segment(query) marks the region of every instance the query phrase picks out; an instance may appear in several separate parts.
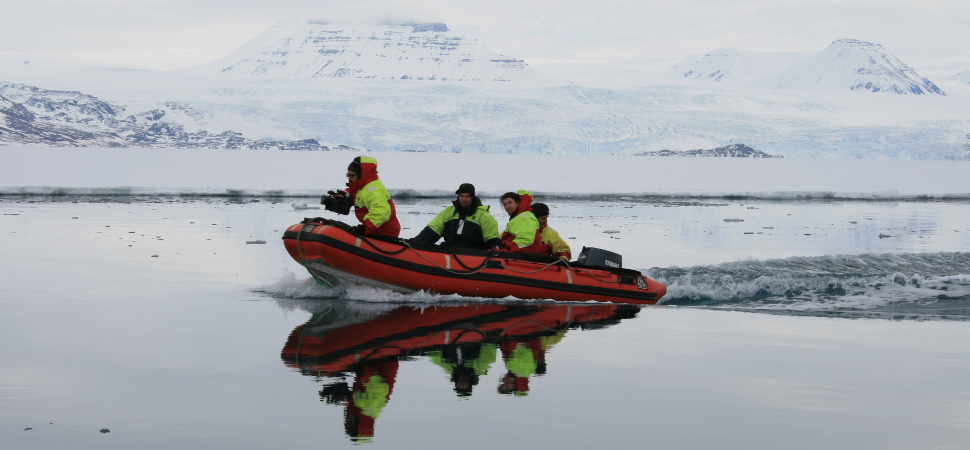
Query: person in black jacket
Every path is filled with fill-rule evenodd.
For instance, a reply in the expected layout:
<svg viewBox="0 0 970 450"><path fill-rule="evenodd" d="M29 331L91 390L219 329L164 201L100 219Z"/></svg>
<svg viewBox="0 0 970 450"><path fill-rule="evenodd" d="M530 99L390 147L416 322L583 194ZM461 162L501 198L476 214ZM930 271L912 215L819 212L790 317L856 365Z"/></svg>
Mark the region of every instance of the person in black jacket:
<svg viewBox="0 0 970 450"><path fill-rule="evenodd" d="M443 237L446 245L465 248L482 249L497 248L500 244L496 219L489 212L489 206L482 205L481 200L475 194L475 187L469 183L462 183L456 192L457 199L434 218L413 240L434 244Z"/></svg>

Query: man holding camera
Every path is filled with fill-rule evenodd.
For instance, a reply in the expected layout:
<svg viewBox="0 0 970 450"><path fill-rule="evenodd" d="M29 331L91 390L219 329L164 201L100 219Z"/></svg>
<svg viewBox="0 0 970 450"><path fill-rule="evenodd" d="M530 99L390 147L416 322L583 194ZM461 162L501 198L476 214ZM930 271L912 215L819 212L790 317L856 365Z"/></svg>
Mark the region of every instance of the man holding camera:
<svg viewBox="0 0 970 450"><path fill-rule="evenodd" d="M378 177L376 159L366 156L354 158L347 169L348 185L347 191L328 191L329 197L325 196L320 200L328 210L343 214L349 214L350 205L354 206L355 215L361 223L352 230L357 234L390 236L395 237L399 235L401 227L396 215L396 208L390 195Z"/></svg>

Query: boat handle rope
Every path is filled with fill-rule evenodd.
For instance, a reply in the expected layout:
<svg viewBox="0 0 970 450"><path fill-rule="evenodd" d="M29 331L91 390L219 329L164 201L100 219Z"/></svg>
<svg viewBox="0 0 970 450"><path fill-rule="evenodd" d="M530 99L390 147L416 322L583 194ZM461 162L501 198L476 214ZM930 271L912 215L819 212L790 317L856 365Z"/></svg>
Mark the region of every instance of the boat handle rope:
<svg viewBox="0 0 970 450"><path fill-rule="evenodd" d="M503 266L507 269L516 272L524 274L530 274L538 272L546 269L552 266L560 263L564 264L567 268L572 270L578 273L585 273L594 279L602 283L611 284L619 284L619 278L615 281L602 280L596 276L589 270L573 268L569 263L570 262L560 259L549 264L538 270L530 272L520 271L508 266Z"/></svg>
<svg viewBox="0 0 970 450"><path fill-rule="evenodd" d="M556 329L543 324L536 320L530 319L508 327L501 332L499 336L506 336L510 335L515 328L524 326L529 325L534 325L545 330L542 331L557 331Z"/></svg>
<svg viewBox="0 0 970 450"><path fill-rule="evenodd" d="M427 257L419 251L411 246L407 241L403 241L407 247L412 249L418 255L433 265L450 273L461 275L470 275L478 273L486 268L487 264L483 263L479 268L471 270L467 272L460 272L445 268ZM503 268L519 273L528 274L536 273L547 269L552 266L561 263L559 262L569 264L559 258L558 260L550 263L535 271L520 271L503 264ZM486 258L485 261L493 260L493 258Z"/></svg>
<svg viewBox="0 0 970 450"><path fill-rule="evenodd" d="M443 270L447 272L459 275L471 275L475 274L479 272L485 268L487 264L483 263L479 268L464 272L455 271L441 266L437 263L427 257L419 251L411 246L406 240L402 240L402 241L406 247L411 249L419 256L438 268ZM486 262L488 260L486 257Z"/></svg>
<svg viewBox="0 0 970 450"><path fill-rule="evenodd" d="M401 253L407 249L403 248L397 251L387 251L379 247L374 244L364 235L360 235L353 233L355 236L359 237L362 241L367 243L371 247L377 251L384 254L389 255L395 255ZM403 242L407 242L403 239L399 239Z"/></svg>
<svg viewBox="0 0 970 450"><path fill-rule="evenodd" d="M599 278L590 271L583 269L577 269L570 266L569 263L564 261L564 264L571 269L578 273L584 272L592 278L602 283L614 284L620 284L619 279L621 278L618 276L616 281L609 281L603 280Z"/></svg>
<svg viewBox="0 0 970 450"><path fill-rule="evenodd" d="M376 246L372 243L364 236L360 236L360 238L373 248L382 253L389 255L395 255L404 251L408 248L413 250L425 259L440 268L442 268L430 260L429 260L416 249L412 247L409 241L405 239L399 239L399 240L403 247L399 251L389 252L384 250ZM485 259L482 264L474 268L467 265L453 252L450 253L454 260L467 270L476 273L484 269L487 265L488 258ZM444 268L444 270L450 270Z"/></svg>
<svg viewBox="0 0 970 450"><path fill-rule="evenodd" d="M452 341L448 344L452 343L457 344L459 339L469 332L474 332L480 335L483 339L487 339L488 337L485 332L481 330L477 327L472 326L471 328L465 328L453 338L449 339ZM425 339L414 345L414 349L429 342L437 342L441 333L440 331L439 333L427 336ZM450 329L445 332L449 332L453 329Z"/></svg>
<svg viewBox="0 0 970 450"><path fill-rule="evenodd" d="M540 272L560 263L577 273L585 273L595 280L605 284L620 284L618 277L617 281L602 280L590 271L582 269L573 268L568 261L559 259L550 263L535 271L523 271L504 265L502 267L511 271L523 274L531 274ZM476 269L472 269L468 272L458 272L442 267L432 260L428 258L419 251L411 246L406 240L401 240L405 245L413 250L417 254L430 263L439 268L448 272L461 275L469 275L477 273L485 268L487 261L495 259L492 258L486 258L482 265ZM458 261L461 265L467 268L459 259Z"/></svg>

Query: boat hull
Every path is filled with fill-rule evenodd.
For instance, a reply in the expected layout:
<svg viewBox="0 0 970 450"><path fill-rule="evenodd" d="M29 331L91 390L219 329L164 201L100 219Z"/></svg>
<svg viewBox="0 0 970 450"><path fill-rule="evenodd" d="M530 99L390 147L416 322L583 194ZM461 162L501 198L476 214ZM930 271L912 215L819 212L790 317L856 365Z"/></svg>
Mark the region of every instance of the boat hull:
<svg viewBox="0 0 970 450"><path fill-rule="evenodd" d="M429 246L398 239L387 239L356 235L340 222L322 220L290 226L283 236L285 246L292 257L303 265L320 280L323 276L340 278L402 292L428 291L443 294L456 294L470 297L536 299L549 299L559 301L606 301L618 303L655 304L667 291L663 284L630 270L580 265L537 256L461 249L444 246Z"/></svg>

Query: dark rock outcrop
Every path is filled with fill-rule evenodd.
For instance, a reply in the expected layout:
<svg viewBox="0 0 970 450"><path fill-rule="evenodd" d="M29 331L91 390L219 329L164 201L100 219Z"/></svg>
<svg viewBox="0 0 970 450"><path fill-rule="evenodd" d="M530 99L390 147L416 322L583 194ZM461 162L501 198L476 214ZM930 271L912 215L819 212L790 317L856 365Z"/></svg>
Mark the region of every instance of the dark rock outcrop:
<svg viewBox="0 0 970 450"><path fill-rule="evenodd" d="M670 156L693 157L735 157L758 158L780 158L783 156L775 155L771 155L754 149L744 144L733 144L712 149L701 149L682 151L662 150L658 151L634 153L635 156Z"/></svg>

